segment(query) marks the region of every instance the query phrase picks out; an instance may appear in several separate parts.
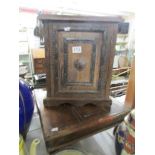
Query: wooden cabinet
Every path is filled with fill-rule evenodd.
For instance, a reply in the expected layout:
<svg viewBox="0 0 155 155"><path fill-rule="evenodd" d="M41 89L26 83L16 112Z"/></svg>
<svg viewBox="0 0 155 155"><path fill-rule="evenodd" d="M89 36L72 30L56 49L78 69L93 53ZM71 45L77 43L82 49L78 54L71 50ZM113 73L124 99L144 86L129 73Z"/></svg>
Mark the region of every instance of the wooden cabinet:
<svg viewBox="0 0 155 155"><path fill-rule="evenodd" d="M32 52L33 59L34 73L37 74L41 74L46 72L45 69L45 52L44 48L40 48L38 49L33 49Z"/></svg>
<svg viewBox="0 0 155 155"><path fill-rule="evenodd" d="M45 58L35 58L34 60L33 58L34 68L34 73L37 74L45 73Z"/></svg>
<svg viewBox="0 0 155 155"><path fill-rule="evenodd" d="M58 105L64 103L68 103L79 106L83 105L88 103L97 104L108 110L110 109L111 101L109 98L109 90L111 78L113 60L115 47L116 37L118 29L118 23L122 21L122 19L118 17L95 17L87 16L89 17L79 16L69 16L47 15L40 15L38 17L43 24L44 31L45 45L46 72L47 76L47 97L44 101L46 106L53 106Z"/></svg>

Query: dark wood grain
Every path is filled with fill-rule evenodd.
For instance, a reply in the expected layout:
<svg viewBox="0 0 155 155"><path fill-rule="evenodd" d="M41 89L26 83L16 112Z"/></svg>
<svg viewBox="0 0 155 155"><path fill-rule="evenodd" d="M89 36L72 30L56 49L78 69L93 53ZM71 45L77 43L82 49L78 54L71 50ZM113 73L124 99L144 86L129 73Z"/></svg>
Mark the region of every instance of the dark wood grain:
<svg viewBox="0 0 155 155"><path fill-rule="evenodd" d="M43 28L43 33L46 45L45 43L45 64L46 78L46 82L47 96L51 96L49 95L54 94L54 84L52 87L51 83L55 82L53 81L54 77L53 77L54 75L52 74L51 76L51 72L50 69L53 65L52 66L51 64L51 58L53 63L53 54L51 54L50 50L50 46L52 46L50 40L49 36L48 38L49 32L49 25L47 24L45 24ZM51 32L52 28L51 30L50 28L50 34ZM51 67L49 67L50 65L51 65Z"/></svg>
<svg viewBox="0 0 155 155"><path fill-rule="evenodd" d="M39 89L35 90L36 100L42 127L45 141L48 152L53 152L58 151L69 145L73 144L75 142L79 141L79 140L107 129L116 125L121 122L124 118L124 117L130 110L130 109L114 100L113 100L110 112L108 114L107 112L103 107L103 109L91 104L80 107L72 106L68 104L64 104L59 106L60 107L45 107L43 103L43 98L47 97L46 96L46 91Z"/></svg>

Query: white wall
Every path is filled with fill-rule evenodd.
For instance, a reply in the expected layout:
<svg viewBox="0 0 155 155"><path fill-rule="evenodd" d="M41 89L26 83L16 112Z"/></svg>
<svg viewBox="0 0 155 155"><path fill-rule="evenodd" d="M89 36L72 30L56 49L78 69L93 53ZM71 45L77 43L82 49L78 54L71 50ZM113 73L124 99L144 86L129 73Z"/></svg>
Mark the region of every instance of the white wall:
<svg viewBox="0 0 155 155"><path fill-rule="evenodd" d="M40 40L39 38L34 36L33 32L37 22L36 20L37 18L37 14L28 13L20 12L19 15L19 24L20 28L26 27L27 31L29 46L29 48L38 48L39 46Z"/></svg>

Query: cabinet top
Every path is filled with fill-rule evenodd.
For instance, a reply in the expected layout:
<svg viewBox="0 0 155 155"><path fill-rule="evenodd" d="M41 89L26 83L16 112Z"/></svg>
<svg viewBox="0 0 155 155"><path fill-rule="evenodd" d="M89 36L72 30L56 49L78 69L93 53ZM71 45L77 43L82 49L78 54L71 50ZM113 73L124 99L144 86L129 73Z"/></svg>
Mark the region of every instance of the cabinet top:
<svg viewBox="0 0 155 155"><path fill-rule="evenodd" d="M39 20L46 21L70 21L85 22L85 21L92 22L117 22L115 23L123 22L123 18L119 16L84 16L80 15L82 16L69 15L71 16L67 15L60 15L44 14L40 14L38 17Z"/></svg>

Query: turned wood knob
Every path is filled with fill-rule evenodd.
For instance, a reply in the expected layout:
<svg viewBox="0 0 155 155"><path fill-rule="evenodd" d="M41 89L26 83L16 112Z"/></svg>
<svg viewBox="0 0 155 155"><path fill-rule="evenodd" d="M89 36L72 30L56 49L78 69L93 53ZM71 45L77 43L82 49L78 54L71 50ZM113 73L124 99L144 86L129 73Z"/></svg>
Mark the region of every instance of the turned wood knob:
<svg viewBox="0 0 155 155"><path fill-rule="evenodd" d="M81 59L78 59L74 61L74 67L78 70L80 71L84 69L86 64L86 62L85 61Z"/></svg>

